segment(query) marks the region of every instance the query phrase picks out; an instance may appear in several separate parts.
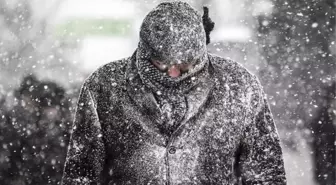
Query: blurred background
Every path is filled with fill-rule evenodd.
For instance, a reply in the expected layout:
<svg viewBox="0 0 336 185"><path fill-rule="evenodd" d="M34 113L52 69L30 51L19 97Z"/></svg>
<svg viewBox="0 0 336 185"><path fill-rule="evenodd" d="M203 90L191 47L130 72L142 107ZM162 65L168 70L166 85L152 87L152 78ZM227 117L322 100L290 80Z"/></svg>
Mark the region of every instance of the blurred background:
<svg viewBox="0 0 336 185"><path fill-rule="evenodd" d="M130 56L137 47L139 27L145 14L162 1L156 0L137 1L133 0L16 0L0 0L0 185L60 184L71 128L73 116L80 87L87 76L100 66L111 61ZM288 182L289 185L335 185L335 154L336 102L335 97L336 65L335 22L336 4L334 0L298 0L294 1L272 0L196 0L186 1L202 13L202 6L209 6L210 16L215 23L215 28L211 35L211 43L207 46L210 52L237 61L259 77L268 97L282 143Z"/></svg>

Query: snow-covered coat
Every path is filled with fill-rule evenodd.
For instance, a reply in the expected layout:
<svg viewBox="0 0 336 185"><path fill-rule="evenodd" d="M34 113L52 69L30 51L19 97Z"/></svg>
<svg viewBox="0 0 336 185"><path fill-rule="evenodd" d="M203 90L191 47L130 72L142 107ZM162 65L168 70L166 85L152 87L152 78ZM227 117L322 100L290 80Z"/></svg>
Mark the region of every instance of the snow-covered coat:
<svg viewBox="0 0 336 185"><path fill-rule="evenodd" d="M118 185L127 184L167 184L171 185L184 184L237 184L241 182L248 185L253 184L285 185L286 181L282 154L278 134L264 93L258 79L238 63L208 53L209 64L207 68L211 78L197 85L190 93L187 100L188 111L178 127L170 136L161 132L152 117L155 113L154 98L139 85L139 77L135 67L136 55L119 61L112 62L100 68L86 80L81 90L70 143L63 176L63 185L88 184Z"/></svg>
<svg viewBox="0 0 336 185"><path fill-rule="evenodd" d="M96 71L87 79L82 87L64 171L63 184L102 184L106 185L139 184L164 184L168 185L187 184L237 184L241 181L245 184L285 184L285 175L278 135L263 91L257 78L237 63L209 54L206 48L206 35L200 14L185 2L174 1L160 4L146 16L140 30L140 40L136 52L129 58L109 63ZM168 65L176 65L180 62L194 66L175 79L156 69L150 61L156 58Z"/></svg>

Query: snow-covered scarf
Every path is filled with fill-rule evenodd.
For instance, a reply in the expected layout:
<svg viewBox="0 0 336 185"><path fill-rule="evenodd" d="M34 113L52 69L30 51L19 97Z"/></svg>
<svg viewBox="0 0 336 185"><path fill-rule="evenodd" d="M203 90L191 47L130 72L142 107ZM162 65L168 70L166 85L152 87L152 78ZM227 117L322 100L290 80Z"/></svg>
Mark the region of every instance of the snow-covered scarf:
<svg viewBox="0 0 336 185"><path fill-rule="evenodd" d="M206 48L206 38L201 16L189 5L183 2L173 2L171 3L163 3L148 14L141 25L140 36L140 40L136 55L136 65L141 78L146 87L149 88L154 95L160 108L161 116L161 126L171 133L179 124L185 115L187 108L186 97L189 91L198 84L207 80L209 76L207 69L209 64ZM169 77L167 74L162 72L153 65L150 61L152 59L157 59L167 64L175 64L179 62L186 63L191 63L195 66L187 72L176 78Z"/></svg>

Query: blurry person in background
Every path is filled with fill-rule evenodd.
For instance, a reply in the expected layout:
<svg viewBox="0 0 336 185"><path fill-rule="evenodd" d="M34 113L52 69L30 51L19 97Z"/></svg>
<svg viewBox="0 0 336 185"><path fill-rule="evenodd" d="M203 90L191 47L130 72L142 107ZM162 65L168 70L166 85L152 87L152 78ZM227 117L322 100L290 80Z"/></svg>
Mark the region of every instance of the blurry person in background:
<svg viewBox="0 0 336 185"><path fill-rule="evenodd" d="M32 93L28 90L33 88L37 83L36 77L31 75L24 78L18 89L13 93L15 98L12 106L8 109L6 114L8 118L6 122L5 121L1 128L2 132L3 142L0 153L4 155L4 160L1 161L0 180L1 184L26 184L23 178L17 178L20 176L24 176L25 171L27 171L23 165L24 161L21 155L22 145L24 134L30 132L29 128L32 122L33 124L35 119L34 108L35 108L32 103Z"/></svg>
<svg viewBox="0 0 336 185"><path fill-rule="evenodd" d="M336 150L335 146L336 142L336 135L335 137L336 129L336 121L335 117L336 107L336 82L333 82L331 85L324 88L321 96L320 97L322 100L322 107L320 107L316 116L311 122L310 126L312 130L312 149L314 162L315 172L315 178L320 185L334 185L336 181L336 163Z"/></svg>
<svg viewBox="0 0 336 185"><path fill-rule="evenodd" d="M8 114L8 121L3 128L3 145L0 152L5 154L5 160L0 161L1 166L0 179L1 184L18 184L23 185L34 184L38 185L53 184L60 183L66 151L66 144L69 139L69 124L70 118L68 101L65 95L64 89L52 82L45 82L37 80L35 76L31 75L24 78L19 89L15 91L16 104Z"/></svg>
<svg viewBox="0 0 336 185"><path fill-rule="evenodd" d="M6 134L8 123L8 113L6 105L6 93L3 88L1 84L0 87L0 184L5 184L3 174L2 172L6 170L6 166L5 165L7 158L8 155L9 157L9 153L8 150L4 149L5 139L5 137L4 137L7 133Z"/></svg>
<svg viewBox="0 0 336 185"><path fill-rule="evenodd" d="M110 63L99 68L85 81L80 94L62 181L62 185L89 184L230 184L255 184L286 185L286 180L282 152L278 135L265 95L257 78L236 62L208 53L206 45L210 42L209 34L214 25L209 18L206 7L203 17L187 3L177 1L161 3L146 16L140 28L140 40L137 49L131 57Z"/></svg>
<svg viewBox="0 0 336 185"><path fill-rule="evenodd" d="M0 86L0 144L1 142L2 137L1 136L3 135L1 129L4 125L7 120L7 112L5 102L6 104L6 93L1 85Z"/></svg>

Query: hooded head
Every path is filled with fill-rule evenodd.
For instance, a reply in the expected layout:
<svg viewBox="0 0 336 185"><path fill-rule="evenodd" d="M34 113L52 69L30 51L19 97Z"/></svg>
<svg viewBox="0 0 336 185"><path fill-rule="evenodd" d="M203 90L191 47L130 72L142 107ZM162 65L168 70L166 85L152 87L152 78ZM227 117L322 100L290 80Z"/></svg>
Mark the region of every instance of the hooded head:
<svg viewBox="0 0 336 185"><path fill-rule="evenodd" d="M187 3L178 1L176 2L171 2L161 3L146 16L141 26L140 33L140 40L137 52L138 68L147 71L153 66L153 61L160 61L160 63L170 66L175 65L187 65L192 66L192 68L177 78L170 78L166 73L162 73L160 78L166 78L165 81L170 81L177 82L182 80L203 68L205 63L207 62L206 37L202 21L202 16Z"/></svg>

